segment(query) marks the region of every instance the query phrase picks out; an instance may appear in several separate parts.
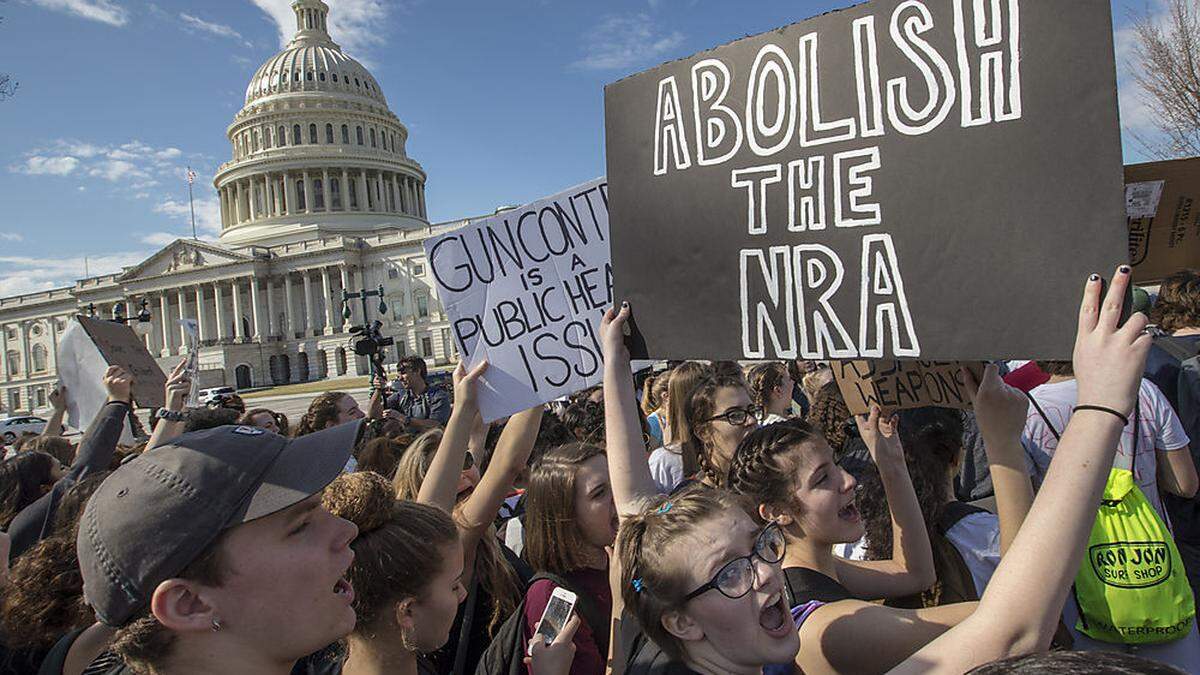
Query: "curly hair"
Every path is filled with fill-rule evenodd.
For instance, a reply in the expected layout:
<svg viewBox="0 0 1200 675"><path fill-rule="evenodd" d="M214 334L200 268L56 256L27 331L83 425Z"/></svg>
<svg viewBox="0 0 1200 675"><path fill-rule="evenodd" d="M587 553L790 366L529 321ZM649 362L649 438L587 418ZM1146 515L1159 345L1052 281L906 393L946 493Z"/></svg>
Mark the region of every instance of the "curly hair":
<svg viewBox="0 0 1200 675"><path fill-rule="evenodd" d="M601 444L605 443L605 410L603 404L582 399L569 405L563 413L562 418L563 423L572 433L577 441L582 443Z"/></svg>
<svg viewBox="0 0 1200 675"><path fill-rule="evenodd" d="M683 410L688 434L682 438L682 447L685 476L693 475L698 471L703 472L709 483L715 486L723 486L727 468L725 460L718 460L713 445L708 439L712 423L709 419L715 415L716 395L722 388L745 388L744 379L730 374L719 374L714 372L700 382L692 393Z"/></svg>
<svg viewBox="0 0 1200 675"><path fill-rule="evenodd" d="M806 446L821 437L810 425L798 418L755 429L742 439L731 461L725 484L732 493L745 496L748 504L753 504L751 515L761 523L757 505L768 505L789 509L795 508L794 497L795 480Z"/></svg>
<svg viewBox="0 0 1200 675"><path fill-rule="evenodd" d="M963 447L963 420L960 411L943 408L928 407L900 411L899 433L908 469L928 532L933 532L948 503L954 499L947 477L955 470ZM857 495L857 503L862 517L867 539L866 558L872 560L883 560L892 558L893 534L890 507L877 469L873 464L865 470Z"/></svg>
<svg viewBox="0 0 1200 675"><path fill-rule="evenodd" d="M742 506L734 496L722 490L697 484L688 487L673 496L660 495L640 514L623 519L617 537L617 549L620 553L622 596L626 607L632 610L646 635L672 659L679 662L684 656L682 642L663 627L662 618L669 611L679 609L689 590L690 577L688 570L692 564L692 552L686 549L689 535L701 525L733 510L741 510ZM668 510L660 507L669 500L671 506Z"/></svg>
<svg viewBox="0 0 1200 675"><path fill-rule="evenodd" d="M1200 270L1184 270L1171 275L1161 284L1158 297L1150 314L1151 321L1167 332L1172 332L1180 329L1200 327Z"/></svg>
<svg viewBox="0 0 1200 675"><path fill-rule="evenodd" d="M254 425L254 418L259 415L264 413L269 415L273 418L278 429L278 433L285 436L289 434L289 421L286 415L267 408L257 407L248 410L237 420L238 424L247 425Z"/></svg>
<svg viewBox="0 0 1200 675"><path fill-rule="evenodd" d="M229 425L236 424L239 414L236 410L221 407L213 408L203 407L205 408L191 408L187 410L184 426L184 432L187 433Z"/></svg>
<svg viewBox="0 0 1200 675"><path fill-rule="evenodd" d="M42 452L23 452L0 462L0 528L7 530L12 520L22 510L41 497L46 487L53 485L52 470L59 462L49 454Z"/></svg>
<svg viewBox="0 0 1200 675"><path fill-rule="evenodd" d="M379 437L366 442L359 453L357 471L372 471L381 475L390 480L394 477L401 458L407 446L389 437Z"/></svg>
<svg viewBox="0 0 1200 675"><path fill-rule="evenodd" d="M820 431L836 454L842 449L849 434L847 425L852 423L853 418L835 382L822 387L815 395L806 418L807 423Z"/></svg>
<svg viewBox="0 0 1200 675"><path fill-rule="evenodd" d="M358 535L351 544L356 556L347 576L356 592L354 603L357 620L354 632L360 635L372 636L393 616L395 604L403 599L424 597L430 582L446 562L442 549L460 538L452 517L436 507L411 501L397 501L392 483L372 471L341 475L328 486L322 496L322 503L331 513L354 523L358 528Z"/></svg>
<svg viewBox="0 0 1200 675"><path fill-rule="evenodd" d="M10 580L0 603L0 628L4 633L6 646L13 649L46 650L53 646L58 636L91 625L95 619L94 613L86 604L83 594L83 580L77 560L76 537L77 522L88 499L111 472L106 471L93 474L73 485L62 498L55 515L54 528L49 536L15 559L10 575Z"/></svg>
<svg viewBox="0 0 1200 675"><path fill-rule="evenodd" d="M69 466L73 463L76 452L76 446L66 439L60 436L35 436L17 448L17 452L44 452L54 457L64 466Z"/></svg>
<svg viewBox="0 0 1200 675"><path fill-rule="evenodd" d="M337 405L347 394L341 391L328 391L317 396L310 404L305 414L301 417L296 430L296 435L301 436L322 430L335 423L339 414Z"/></svg>
<svg viewBox="0 0 1200 675"><path fill-rule="evenodd" d="M783 362L768 362L755 365L748 372L746 376L747 387L754 404L765 410L769 408L771 401L771 392L777 387L781 386L784 379L788 374L788 367Z"/></svg>

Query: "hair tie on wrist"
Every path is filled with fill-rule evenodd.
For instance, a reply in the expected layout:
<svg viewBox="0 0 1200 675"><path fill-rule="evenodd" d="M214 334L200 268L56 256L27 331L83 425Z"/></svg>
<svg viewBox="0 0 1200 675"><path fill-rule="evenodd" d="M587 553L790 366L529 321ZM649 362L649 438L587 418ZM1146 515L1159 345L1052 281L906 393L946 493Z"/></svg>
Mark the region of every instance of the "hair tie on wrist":
<svg viewBox="0 0 1200 675"><path fill-rule="evenodd" d="M1073 413L1081 411L1096 411L1108 413L1117 417L1122 421L1123 426L1128 426L1129 422L1128 416L1110 408L1094 405L1078 405L1073 408Z"/></svg>

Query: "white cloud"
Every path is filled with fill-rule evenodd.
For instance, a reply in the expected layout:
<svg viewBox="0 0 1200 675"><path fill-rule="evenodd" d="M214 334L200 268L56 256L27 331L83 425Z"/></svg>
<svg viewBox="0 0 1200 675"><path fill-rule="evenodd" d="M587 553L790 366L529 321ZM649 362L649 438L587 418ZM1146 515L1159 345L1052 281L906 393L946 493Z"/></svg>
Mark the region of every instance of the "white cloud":
<svg viewBox="0 0 1200 675"><path fill-rule="evenodd" d="M179 234L173 234L158 232L147 235L142 240L147 243L154 243L168 236L172 238L191 237L191 210L187 201L169 199L154 205L153 211L168 217L183 226ZM221 233L220 203L217 196L194 198L196 228L202 239L214 239ZM148 238L157 238L149 242Z"/></svg>
<svg viewBox="0 0 1200 675"><path fill-rule="evenodd" d="M8 232L0 232L0 240L15 242L19 242L24 240L24 236L18 233Z"/></svg>
<svg viewBox="0 0 1200 675"><path fill-rule="evenodd" d="M183 237L180 235L164 232L155 232L141 237L140 242L158 247L165 246Z"/></svg>
<svg viewBox="0 0 1200 675"><path fill-rule="evenodd" d="M380 29L389 13L399 8L398 3L385 0L338 0L329 15L329 31L333 40L337 42L352 56L360 60L368 48L383 44L386 31ZM291 8L292 0L252 0L277 26L281 47L290 41L296 31L296 18Z"/></svg>
<svg viewBox="0 0 1200 675"><path fill-rule="evenodd" d="M244 39L242 35L231 27L227 25L206 21L195 16L185 13L180 13L179 16L188 30L194 32L200 32L234 40L241 43L245 46L250 47L250 43Z"/></svg>
<svg viewBox="0 0 1200 675"><path fill-rule="evenodd" d="M9 171L31 175L48 175L65 176L71 174L79 166L80 162L77 158L69 156L45 156L36 154L27 156L24 163L11 166Z"/></svg>
<svg viewBox="0 0 1200 675"><path fill-rule="evenodd" d="M88 170L89 175L103 178L109 181L114 182L131 175L135 176L142 175L142 172L138 169L136 165L128 161L120 160L105 160Z"/></svg>
<svg viewBox="0 0 1200 675"><path fill-rule="evenodd" d="M667 32L658 29L649 14L640 13L626 16L611 16L603 20L589 33L584 36L584 56L572 65L589 70L620 70L642 65L649 65L676 49L684 42L684 36L677 31Z"/></svg>
<svg viewBox="0 0 1200 675"><path fill-rule="evenodd" d="M0 256L0 297L46 290L73 285L74 281L84 277L85 267L85 257L61 258L13 256ZM92 275L110 274L140 262L150 255L149 250L86 256L86 269Z"/></svg>
<svg viewBox="0 0 1200 675"><path fill-rule="evenodd" d="M34 3L51 10L68 13L82 18L99 22L118 27L123 26L128 22L128 13L126 9L112 0L33 0Z"/></svg>

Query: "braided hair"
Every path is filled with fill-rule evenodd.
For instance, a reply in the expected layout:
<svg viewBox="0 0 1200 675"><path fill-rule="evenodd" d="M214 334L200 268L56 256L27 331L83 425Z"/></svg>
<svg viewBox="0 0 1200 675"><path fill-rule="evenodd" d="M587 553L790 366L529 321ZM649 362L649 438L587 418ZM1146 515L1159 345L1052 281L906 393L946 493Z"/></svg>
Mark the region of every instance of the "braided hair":
<svg viewBox="0 0 1200 675"><path fill-rule="evenodd" d="M759 428L749 433L740 443L731 461L724 486L735 494L744 496L756 505L763 504L785 507L794 506L794 483L800 461L803 456L803 446L820 438L819 434L806 422L796 419L786 421ZM753 516L761 521L755 508Z"/></svg>
<svg viewBox="0 0 1200 675"><path fill-rule="evenodd" d="M305 414L301 417L296 432L297 437L325 429L331 424L336 422L339 412L337 405L347 393L339 391L327 391L314 398Z"/></svg>
<svg viewBox="0 0 1200 675"><path fill-rule="evenodd" d="M685 476L691 476L701 471L708 483L714 486L723 486L725 474L724 460L717 461L714 445L708 438L712 422L708 420L716 414L716 393L723 388L745 388L744 380L731 374L710 373L695 389L684 408L687 434L681 438L682 443Z"/></svg>
<svg viewBox="0 0 1200 675"><path fill-rule="evenodd" d="M848 427L854 420L844 400L836 383L830 383L825 385L816 393L807 416L807 422L822 434L836 453L841 451L849 434Z"/></svg>
<svg viewBox="0 0 1200 675"><path fill-rule="evenodd" d="M751 398L754 404L765 410L769 409L771 401L771 392L777 387L781 386L785 377L788 373L787 366L780 362L768 362L755 365L748 372L746 377L747 385Z"/></svg>
<svg viewBox="0 0 1200 675"><path fill-rule="evenodd" d="M662 619L667 612L681 608L683 599L690 590L687 570L692 558L687 537L700 525L729 512L742 510L740 503L728 492L697 484L688 487L672 496L662 495L651 501L643 513L623 519L618 535L617 546L620 555L622 596L626 607L633 611L646 635L673 660L680 661L684 658L682 642L663 627Z"/></svg>

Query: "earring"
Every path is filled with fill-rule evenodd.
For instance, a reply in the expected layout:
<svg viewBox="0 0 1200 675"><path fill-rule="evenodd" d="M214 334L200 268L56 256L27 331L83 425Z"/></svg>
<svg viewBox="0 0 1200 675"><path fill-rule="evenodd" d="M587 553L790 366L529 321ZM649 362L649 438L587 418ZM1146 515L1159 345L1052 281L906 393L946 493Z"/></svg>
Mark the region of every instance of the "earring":
<svg viewBox="0 0 1200 675"><path fill-rule="evenodd" d="M400 638L403 648L407 651L415 653L417 652L416 645L412 644L408 629L401 627L400 632Z"/></svg>
<svg viewBox="0 0 1200 675"><path fill-rule="evenodd" d="M220 621L215 618L211 620L211 628L213 632L219 632L222 627Z"/></svg>

